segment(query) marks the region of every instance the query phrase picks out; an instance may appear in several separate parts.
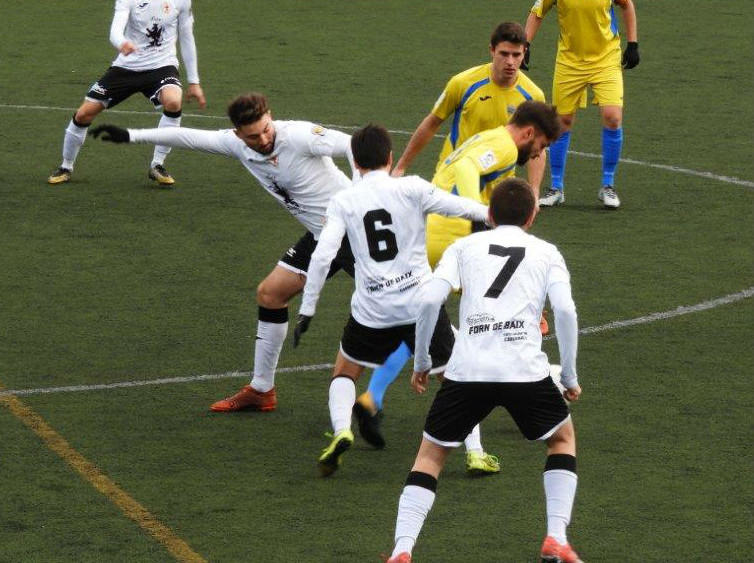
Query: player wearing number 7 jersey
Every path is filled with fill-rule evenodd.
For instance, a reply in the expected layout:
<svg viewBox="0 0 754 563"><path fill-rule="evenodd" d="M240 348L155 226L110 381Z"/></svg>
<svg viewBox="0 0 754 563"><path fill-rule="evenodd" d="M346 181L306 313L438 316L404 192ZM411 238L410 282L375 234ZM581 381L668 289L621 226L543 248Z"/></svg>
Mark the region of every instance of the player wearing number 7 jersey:
<svg viewBox="0 0 754 563"><path fill-rule="evenodd" d="M352 445L351 416L356 397L355 384L365 367L378 367L404 340L412 350L417 316L416 294L431 275L426 252L425 227L426 215L431 212L478 221L486 220L487 207L470 199L454 196L415 176L393 178L388 174L392 163L391 139L384 127L370 125L353 134L351 146L356 167L363 176L351 189L334 194L328 207L326 223L310 262L294 340L296 345L312 318L331 263L336 255L342 239L347 234L355 259L355 289L351 302L351 314L345 327L329 390L329 405L334 438L318 459L322 475L330 475L339 467L341 455ZM454 338L448 315L443 313L437 322L432 339L433 373L442 372L452 349Z"/></svg>
<svg viewBox="0 0 754 563"><path fill-rule="evenodd" d="M425 392L433 353L428 341L442 305L452 289L463 289L459 317L459 334L445 373L445 379L427 415L422 442L399 501L392 561L410 561L414 544L434 501L438 477L451 450L459 445L471 429L498 407L505 407L526 439L545 442L548 451L543 476L546 501L547 535L540 551L542 563L582 563L566 538L577 485L575 432L566 401L576 401L581 393L576 370L578 328L576 309L571 295L570 276L562 256L555 246L527 233L535 217L535 198L528 185L522 179L506 179L495 188L490 198L490 221L495 228L459 239L446 250L433 275L418 297L419 302L412 387L419 393ZM553 307L565 391L561 394L549 374L549 361L542 348L539 320L546 297Z"/></svg>

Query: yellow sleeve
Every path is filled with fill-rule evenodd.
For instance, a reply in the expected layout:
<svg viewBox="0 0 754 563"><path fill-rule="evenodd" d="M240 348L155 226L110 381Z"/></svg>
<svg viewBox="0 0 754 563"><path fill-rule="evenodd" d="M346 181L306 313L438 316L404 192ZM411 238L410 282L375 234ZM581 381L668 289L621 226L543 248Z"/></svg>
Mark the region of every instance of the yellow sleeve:
<svg viewBox="0 0 754 563"><path fill-rule="evenodd" d="M536 0L530 11L535 14L539 19L543 18L546 14L555 4L556 0Z"/></svg>
<svg viewBox="0 0 754 563"><path fill-rule="evenodd" d="M463 86L457 78L453 77L448 82L445 88L433 107L432 112L434 115L444 121L455 112L456 108L460 102L463 91Z"/></svg>
<svg viewBox="0 0 754 563"><path fill-rule="evenodd" d="M481 202L480 187L480 171L475 164L475 160L471 157L466 157L461 159L454 164L455 178L458 195L469 198L477 202Z"/></svg>

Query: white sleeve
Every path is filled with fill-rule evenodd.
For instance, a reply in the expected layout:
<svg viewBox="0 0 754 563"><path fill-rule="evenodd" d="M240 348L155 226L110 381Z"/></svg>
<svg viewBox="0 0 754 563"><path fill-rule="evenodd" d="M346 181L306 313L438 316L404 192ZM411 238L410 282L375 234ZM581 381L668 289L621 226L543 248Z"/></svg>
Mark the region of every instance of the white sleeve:
<svg viewBox="0 0 754 563"><path fill-rule="evenodd" d="M352 171L352 180L359 179L360 175L356 169L351 147L351 136L345 133L313 124L311 127L311 131L306 138L306 145L310 154L317 156L324 156L346 158Z"/></svg>
<svg viewBox="0 0 754 563"><path fill-rule="evenodd" d="M571 293L570 283L566 281L561 281L550 285L547 293L553 310L555 322L555 331L557 338L562 369L561 382L567 388L571 388L579 384L576 369L576 361L578 342L578 324L576 308Z"/></svg>
<svg viewBox="0 0 754 563"><path fill-rule="evenodd" d="M459 240L450 245L444 252L434 271L433 276L444 280L455 290L461 290L461 283L459 257L462 253L461 241Z"/></svg>
<svg viewBox="0 0 754 563"><path fill-rule="evenodd" d="M239 157L238 151L241 141L236 138L232 130L209 131L182 127L163 127L151 129L128 129L131 143L139 143L160 145L201 151L216 154Z"/></svg>
<svg viewBox="0 0 754 563"><path fill-rule="evenodd" d="M314 316L318 300L326 279L332 261L336 256L346 232L346 227L341 215L336 201L331 201L328 206L325 226L321 233L314 252L311 257L299 312L301 315Z"/></svg>
<svg viewBox="0 0 754 563"><path fill-rule="evenodd" d="M435 213L450 217L460 217L474 221L484 222L487 218L488 214L488 208L482 204L474 201L468 198L456 196L449 193L418 177L413 177L415 178L421 205L424 213Z"/></svg>
<svg viewBox="0 0 754 563"><path fill-rule="evenodd" d="M184 9L179 16L178 24L179 30L179 37L181 57L185 66L187 77L189 84L200 84L198 70L197 57L197 53L193 31L194 19L190 1L188 1Z"/></svg>
<svg viewBox="0 0 754 563"><path fill-rule="evenodd" d="M109 40L116 50L120 50L121 45L126 41L125 31L130 14L129 4L127 0L117 0L115 7L115 11L110 30Z"/></svg>
<svg viewBox="0 0 754 563"><path fill-rule="evenodd" d="M445 280L433 277L422 288L417 297L418 301L417 321L416 326L414 360L414 371L421 372L431 370L432 362L429 352L431 340L438 318L440 309L452 289L449 283Z"/></svg>

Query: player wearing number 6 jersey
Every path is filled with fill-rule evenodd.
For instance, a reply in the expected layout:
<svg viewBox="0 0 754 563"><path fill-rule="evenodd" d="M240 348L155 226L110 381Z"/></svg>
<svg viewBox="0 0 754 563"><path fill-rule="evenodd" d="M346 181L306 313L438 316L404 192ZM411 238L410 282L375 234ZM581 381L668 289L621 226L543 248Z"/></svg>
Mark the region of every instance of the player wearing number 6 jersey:
<svg viewBox="0 0 754 563"><path fill-rule="evenodd" d="M322 475L330 475L339 467L341 455L352 445L351 416L356 397L355 384L365 367L378 367L404 340L412 349L416 314L416 294L432 274L426 256L425 217L430 212L482 221L487 217L487 207L466 198L453 196L416 176L393 178L388 173L392 164L391 139L382 126L370 125L353 134L351 145L356 166L363 176L352 188L334 195L328 207L326 224L310 263L294 340L295 345L307 328L312 317L329 268L346 233L355 257L355 289L351 302L351 315L345 327L329 391L329 405L334 437L318 460ZM443 313L437 322L432 339L433 372L441 373L449 356L454 339L448 316Z"/></svg>
<svg viewBox="0 0 754 563"><path fill-rule="evenodd" d="M524 436L530 440L542 440L548 445L544 476L548 534L541 551L542 562L579 563L579 559L566 540L566 528L569 522L577 484L574 429L565 399L576 400L581 393L575 367L578 334L576 310L571 296L570 277L562 256L555 246L526 233L535 218L535 198L529 186L522 179L506 179L495 188L490 199L490 220L494 228L456 241L444 254L432 277L419 296L419 315L416 328L413 388L423 394L434 358L429 338L443 303L452 289L462 289L458 337L445 372L445 379L429 411L420 448L399 502L392 561L410 561L412 549L433 502L438 476L450 452L461 443L468 431L498 406L506 408ZM549 362L541 347L539 317L548 296L554 312L562 369L563 396L549 375Z"/></svg>

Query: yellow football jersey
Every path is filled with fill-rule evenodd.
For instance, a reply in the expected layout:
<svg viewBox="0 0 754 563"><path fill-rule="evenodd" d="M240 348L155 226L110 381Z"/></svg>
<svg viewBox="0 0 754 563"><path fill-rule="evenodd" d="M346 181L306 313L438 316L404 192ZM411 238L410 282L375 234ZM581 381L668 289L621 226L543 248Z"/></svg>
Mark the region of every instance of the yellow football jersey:
<svg viewBox="0 0 754 563"><path fill-rule="evenodd" d="M506 125L517 107L526 100L545 101L544 92L519 70L515 84L507 88L500 87L491 80L491 62L464 71L452 77L432 109L433 114L444 121L452 116L449 133L445 140L437 165L438 171L447 156L472 136L482 131Z"/></svg>
<svg viewBox="0 0 754 563"><path fill-rule="evenodd" d="M579 69L586 69L613 66L620 61L620 42L618 25L614 3L622 4L622 0L559 0L537 0L530 11L542 19L550 9L556 7L558 15L559 34L558 49L556 62Z"/></svg>
<svg viewBox="0 0 754 563"><path fill-rule="evenodd" d="M465 189L474 189L478 187L481 201L485 204L489 203L490 189L500 177L514 176L518 154L518 150L509 132L504 125L493 129L486 130L471 137L441 162L433 178L432 183L448 192L459 195L458 176L457 171L458 167L471 165L479 173L479 186L461 186L459 191L463 194Z"/></svg>

